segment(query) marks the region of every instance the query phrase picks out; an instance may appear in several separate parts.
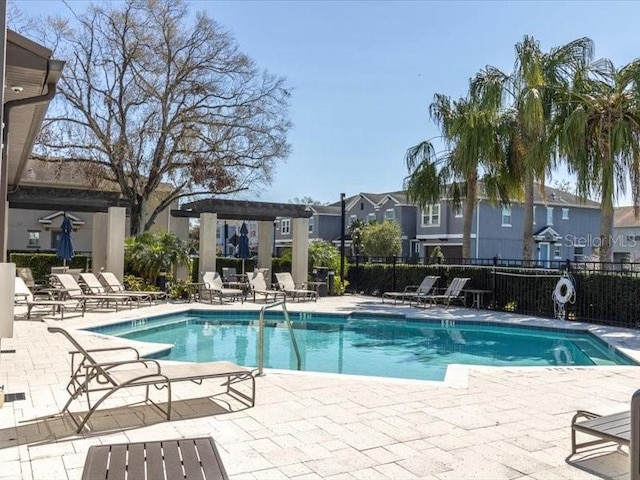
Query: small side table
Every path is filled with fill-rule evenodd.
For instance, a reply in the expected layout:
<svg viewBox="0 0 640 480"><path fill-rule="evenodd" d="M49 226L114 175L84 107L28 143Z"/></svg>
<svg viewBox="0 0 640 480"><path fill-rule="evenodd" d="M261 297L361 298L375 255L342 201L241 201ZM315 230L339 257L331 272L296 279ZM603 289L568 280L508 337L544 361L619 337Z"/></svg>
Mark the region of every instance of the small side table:
<svg viewBox="0 0 640 480"><path fill-rule="evenodd" d="M220 480L228 480L228 476L214 442L210 436L205 438L192 438L176 440L93 446L89 448L82 475L82 480L93 480L109 478L155 479Z"/></svg>
<svg viewBox="0 0 640 480"><path fill-rule="evenodd" d="M473 297L472 308L480 309L483 304L483 299L485 294L491 294L494 292L490 290L474 289L463 289L462 292L466 294L472 294Z"/></svg>
<svg viewBox="0 0 640 480"><path fill-rule="evenodd" d="M189 294L188 299L188 303L199 301L201 296L201 290L205 283L199 282L188 282L184 284L188 290Z"/></svg>

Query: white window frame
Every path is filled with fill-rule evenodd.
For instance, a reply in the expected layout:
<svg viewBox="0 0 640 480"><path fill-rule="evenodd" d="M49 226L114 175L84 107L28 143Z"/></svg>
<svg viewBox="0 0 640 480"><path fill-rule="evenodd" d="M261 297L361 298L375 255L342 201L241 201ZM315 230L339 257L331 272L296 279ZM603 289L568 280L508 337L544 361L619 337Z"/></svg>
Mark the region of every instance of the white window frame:
<svg viewBox="0 0 640 480"><path fill-rule="evenodd" d="M425 206L422 210L421 225L423 227L436 227L440 226L441 209L439 203L436 203ZM437 219L437 222L433 219Z"/></svg>
<svg viewBox="0 0 640 480"><path fill-rule="evenodd" d="M583 261L585 257L585 247L583 246L574 246L573 248L574 252L573 253L574 257L574 261ZM582 253L578 253L578 249L580 249L579 251Z"/></svg>
<svg viewBox="0 0 640 480"><path fill-rule="evenodd" d="M412 240L411 243L411 253L414 254L418 254L418 257L422 252L422 242L416 240Z"/></svg>
<svg viewBox="0 0 640 480"><path fill-rule="evenodd" d="M370 223L373 221L377 221L377 215L374 213L368 213L367 216L367 222Z"/></svg>
<svg viewBox="0 0 640 480"><path fill-rule="evenodd" d="M291 219L281 219L280 224L281 222L280 229L280 233L283 235L289 235L291 232Z"/></svg>
<svg viewBox="0 0 640 480"><path fill-rule="evenodd" d="M453 206L454 218L462 218L464 215L464 209L463 205L455 205Z"/></svg>
<svg viewBox="0 0 640 480"><path fill-rule="evenodd" d="M384 220L387 221L393 221L396 219L395 210L392 208L388 209L386 209L384 215Z"/></svg>
<svg viewBox="0 0 640 480"><path fill-rule="evenodd" d="M551 226L554 225L553 220L553 213L554 207L547 207L547 226Z"/></svg>
<svg viewBox="0 0 640 480"><path fill-rule="evenodd" d="M315 224L315 216L314 218L313 216L309 218L309 233L313 233L314 232Z"/></svg>
<svg viewBox="0 0 640 480"><path fill-rule="evenodd" d="M569 220L569 208L562 208L562 220Z"/></svg>
<svg viewBox="0 0 640 480"><path fill-rule="evenodd" d="M560 243L556 243L554 244L553 245L553 256L555 260L562 259L562 246Z"/></svg>
<svg viewBox="0 0 640 480"><path fill-rule="evenodd" d="M503 227L511 227L512 225L512 211L510 206L505 206L502 208L501 225Z"/></svg>
<svg viewBox="0 0 640 480"><path fill-rule="evenodd" d="M28 248L40 248L41 244L40 245L41 237L41 231L39 230L28 230L27 247ZM31 238L32 240L31 234L33 233L37 233L37 242L35 243L31 243Z"/></svg>

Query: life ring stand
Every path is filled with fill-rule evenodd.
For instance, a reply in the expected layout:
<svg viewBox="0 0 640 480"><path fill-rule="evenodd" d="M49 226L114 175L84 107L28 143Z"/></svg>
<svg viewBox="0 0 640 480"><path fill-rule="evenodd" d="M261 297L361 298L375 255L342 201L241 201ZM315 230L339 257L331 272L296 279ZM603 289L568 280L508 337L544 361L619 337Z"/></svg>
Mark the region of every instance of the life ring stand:
<svg viewBox="0 0 640 480"><path fill-rule="evenodd" d="M555 302L561 305L565 305L566 303L570 302L575 294L575 288L571 279L565 276L559 279L554 290L553 294Z"/></svg>

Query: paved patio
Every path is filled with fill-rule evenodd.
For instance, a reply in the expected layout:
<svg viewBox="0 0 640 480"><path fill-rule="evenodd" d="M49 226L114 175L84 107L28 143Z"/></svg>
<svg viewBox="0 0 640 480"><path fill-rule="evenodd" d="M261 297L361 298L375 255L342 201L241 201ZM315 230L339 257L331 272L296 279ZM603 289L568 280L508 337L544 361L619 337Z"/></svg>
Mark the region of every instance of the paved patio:
<svg viewBox="0 0 640 480"><path fill-rule="evenodd" d="M65 387L69 373L69 346L63 337L46 332L46 324L38 321L16 321L14 339L2 340L2 349L16 351L0 355L0 381L9 393L25 392L26 400L6 403L0 411L0 479L79 479L88 448L95 444L168 439L192 436L213 436L228 472L233 479L395 479L526 478L541 479L628 478L628 456L612 447L597 448L570 458L570 421L577 408L605 414L627 409L632 394L640 385L640 367L471 368L455 367L445 383L275 371L257 379L257 405L244 410L214 381L207 381L201 386L179 383L174 391L174 420L166 423L153 407L142 404L129 406L130 399L114 398L91 419L92 432L77 436L68 418L57 415L67 398ZM290 310L348 311L363 309L453 319L501 320L519 323L549 323L545 320L464 309L418 309L384 303L369 297L348 296L290 305ZM72 328L188 308L195 304L171 304L115 313L89 313L83 318L64 319L63 325ZM597 332L638 355L640 338L633 332L597 327ZM91 345L122 344L126 341L91 334L83 340ZM257 309L253 303L203 307Z"/></svg>

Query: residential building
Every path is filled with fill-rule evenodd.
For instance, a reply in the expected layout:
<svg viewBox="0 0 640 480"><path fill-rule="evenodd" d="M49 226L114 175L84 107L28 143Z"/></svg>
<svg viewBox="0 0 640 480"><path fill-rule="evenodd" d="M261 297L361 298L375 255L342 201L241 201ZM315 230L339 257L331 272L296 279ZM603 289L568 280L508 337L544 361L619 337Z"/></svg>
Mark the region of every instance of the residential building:
<svg viewBox="0 0 640 480"><path fill-rule="evenodd" d="M73 227L73 239L75 252L92 252L93 224L94 213L79 205L77 210L72 207L67 210L54 210L27 208L18 208L9 203L8 250L55 251L61 224L65 214L71 219ZM117 186L104 180L92 181L96 176L91 174L91 166L75 162L51 161L32 157L28 159L20 184L21 189L54 187L57 189L90 190L102 192L117 192ZM157 215L154 223L156 227L173 232L186 239L188 234L188 219L170 217L170 209L179 207L177 201ZM145 217L145 221L166 193L169 187L161 185L156 194L149 203ZM127 217L125 231L129 232L129 221Z"/></svg>
<svg viewBox="0 0 640 480"><path fill-rule="evenodd" d="M614 262L640 262L640 218L636 218L635 214L635 210L633 206L626 206L615 209L614 214L614 223L612 244L613 258Z"/></svg>
<svg viewBox="0 0 640 480"><path fill-rule="evenodd" d="M541 262L564 260L579 260L593 253L600 226L600 209L598 203L590 200L584 201L572 194L549 187L545 187L544 194L536 187L534 198L534 258ZM524 220L524 208L522 204L516 203L502 207L491 204L486 197L480 195L472 218L471 241L471 258L483 258L520 259L522 255ZM440 246L445 258L462 258L463 218L463 208L455 207L451 199L443 199L438 203L419 210L415 241L422 245L420 256L429 256L435 246ZM415 251L420 247L414 245Z"/></svg>

